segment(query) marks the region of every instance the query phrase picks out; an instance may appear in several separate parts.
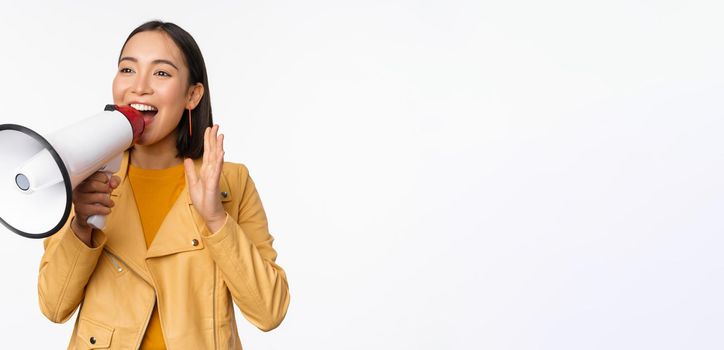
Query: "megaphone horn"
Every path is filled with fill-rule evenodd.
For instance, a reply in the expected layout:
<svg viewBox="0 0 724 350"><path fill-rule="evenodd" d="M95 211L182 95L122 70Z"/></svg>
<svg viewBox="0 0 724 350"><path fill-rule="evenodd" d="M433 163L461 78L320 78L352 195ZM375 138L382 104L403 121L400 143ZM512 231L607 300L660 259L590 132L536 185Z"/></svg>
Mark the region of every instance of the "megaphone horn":
<svg viewBox="0 0 724 350"><path fill-rule="evenodd" d="M56 233L66 222L70 214L73 189L90 175L100 170L112 173L119 170L122 153L131 146L143 132L145 125L141 113L130 106L107 105L103 112L53 133L46 138L26 127L14 124L0 124L0 206L0 222L13 232L28 238L44 238ZM99 229L103 228L105 218L96 216L88 219L89 223Z"/></svg>

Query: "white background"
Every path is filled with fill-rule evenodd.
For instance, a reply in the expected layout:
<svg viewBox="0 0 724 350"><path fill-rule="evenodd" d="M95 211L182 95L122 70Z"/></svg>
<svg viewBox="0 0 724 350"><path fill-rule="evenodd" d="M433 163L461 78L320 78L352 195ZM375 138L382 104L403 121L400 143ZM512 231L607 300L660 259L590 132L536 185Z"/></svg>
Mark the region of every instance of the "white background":
<svg viewBox="0 0 724 350"><path fill-rule="evenodd" d="M307 1L184 2L78 1L72 5L35 1L6 3L0 12L1 123L19 123L46 133L100 111L109 102L119 49L130 31L147 20L159 18L179 24L195 36L207 61L214 115L227 137L227 160L248 164L264 202L279 259L288 274L293 299L285 322L270 334L258 331L239 316L241 338L246 349L723 349L724 320L724 222L724 125L722 99L724 91L724 11L719 1ZM73 324L55 325L38 311L36 285L42 242L18 237L3 228L0 233L0 348L65 349Z"/></svg>

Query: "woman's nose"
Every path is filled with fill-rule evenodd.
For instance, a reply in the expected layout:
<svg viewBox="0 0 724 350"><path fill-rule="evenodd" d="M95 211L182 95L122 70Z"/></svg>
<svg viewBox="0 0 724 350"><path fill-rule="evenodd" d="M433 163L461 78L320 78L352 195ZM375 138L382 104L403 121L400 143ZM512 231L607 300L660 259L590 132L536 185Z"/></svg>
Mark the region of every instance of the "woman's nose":
<svg viewBox="0 0 724 350"><path fill-rule="evenodd" d="M132 86L132 92L139 95L143 95L152 93L152 89L150 85L146 74L138 74L135 79Z"/></svg>

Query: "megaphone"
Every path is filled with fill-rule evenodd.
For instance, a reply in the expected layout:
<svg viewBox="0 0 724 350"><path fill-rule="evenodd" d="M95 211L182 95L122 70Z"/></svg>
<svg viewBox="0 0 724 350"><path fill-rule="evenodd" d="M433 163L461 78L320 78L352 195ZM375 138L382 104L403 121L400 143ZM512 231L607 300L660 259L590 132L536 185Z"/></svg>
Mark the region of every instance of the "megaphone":
<svg viewBox="0 0 724 350"><path fill-rule="evenodd" d="M112 173L119 170L123 152L134 144L143 131L145 126L142 114L130 106L107 105L102 112L51 134L45 138L29 128L14 124L0 124L0 222L13 232L28 238L45 238L60 230L70 215L73 189L84 180L97 171ZM103 229L105 218L97 215L87 219L88 223L99 229Z"/></svg>

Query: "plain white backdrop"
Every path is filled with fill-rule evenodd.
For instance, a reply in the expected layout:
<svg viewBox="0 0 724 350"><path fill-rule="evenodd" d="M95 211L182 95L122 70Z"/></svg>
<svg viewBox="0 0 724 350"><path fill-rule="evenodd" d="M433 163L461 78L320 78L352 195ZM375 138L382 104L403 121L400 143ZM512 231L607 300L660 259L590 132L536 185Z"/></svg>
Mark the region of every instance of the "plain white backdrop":
<svg viewBox="0 0 724 350"><path fill-rule="evenodd" d="M269 218L280 265L288 272L292 300L286 320L272 333L259 332L238 315L243 345L251 349L724 349L724 258L721 253L724 244L724 104L724 8L719 1L330 1L163 2L35 1L5 3L0 12L0 123L20 123L45 134L100 111L109 102L119 49L131 29L152 18L175 22L195 36L207 61L214 117L226 135L227 160L245 163L256 182ZM38 311L36 283L43 242L21 238L0 227L0 347L4 349L65 349L75 317L63 325L52 324Z"/></svg>

